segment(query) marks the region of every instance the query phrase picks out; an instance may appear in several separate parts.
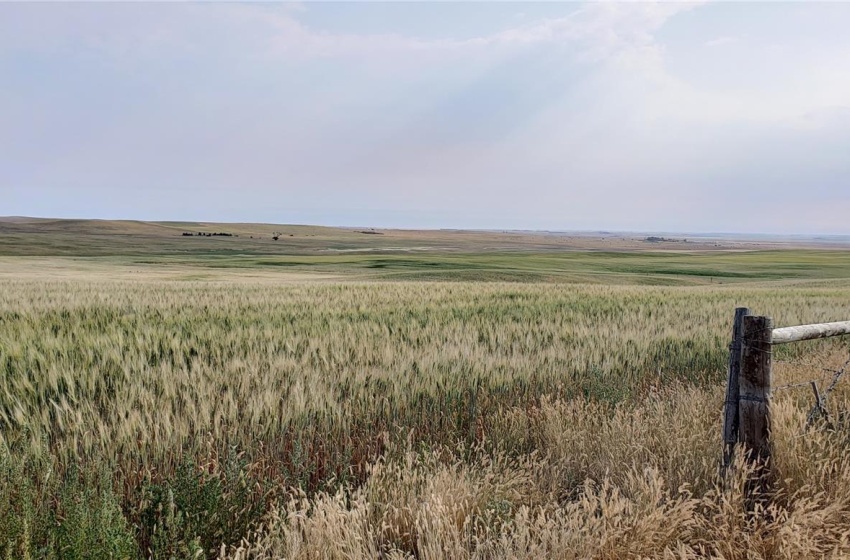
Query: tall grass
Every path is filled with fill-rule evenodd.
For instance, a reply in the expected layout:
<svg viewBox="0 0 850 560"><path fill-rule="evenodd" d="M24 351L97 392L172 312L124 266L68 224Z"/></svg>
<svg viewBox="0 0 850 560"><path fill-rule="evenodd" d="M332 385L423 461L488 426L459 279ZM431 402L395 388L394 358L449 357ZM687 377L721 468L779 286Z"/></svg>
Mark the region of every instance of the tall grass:
<svg viewBox="0 0 850 560"><path fill-rule="evenodd" d="M848 288L713 287L683 288L463 283L324 283L286 284L9 280L0 284L0 510L0 551L11 557L93 557L180 557L228 555L240 557L374 557L379 554L423 557L520 557L533 550L614 558L620 543L655 535L641 544L644 556L722 553L714 541L714 516L726 515L732 497L716 488L717 422L731 311L742 303L773 317L778 325L846 318L850 313ZM841 495L844 467L837 455L844 441L835 431L797 439L792 434L805 403L788 394L779 442L802 455L778 455L777 465L787 473L786 497L767 532L781 531L780 521L808 508L819 515L828 504L841 519L845 505L825 496ZM831 361L842 348L840 340L784 348L781 357L819 356ZM805 368L788 368L787 377L809 375ZM838 535L810 537L821 547Z"/></svg>
<svg viewBox="0 0 850 560"><path fill-rule="evenodd" d="M846 433L813 429L800 438L806 418L790 397L779 397L775 410L777 443L774 469L780 483L766 508L748 515L743 490L750 472L741 467L725 486L717 478L717 407L722 391L675 387L654 394L641 404L606 407L583 401L549 401L531 410L508 410L499 428L487 436L495 441L529 438L538 443L535 452L515 458L503 453L479 453L470 458L466 451L442 447L436 450L406 453L393 462L377 462L363 486L319 493L310 498L299 494L274 508L257 530L238 546L221 549L219 559L395 558L528 559L536 558L601 559L638 558L710 558L745 559L846 558L850 553L850 465ZM845 391L838 406L844 409L849 405Z"/></svg>

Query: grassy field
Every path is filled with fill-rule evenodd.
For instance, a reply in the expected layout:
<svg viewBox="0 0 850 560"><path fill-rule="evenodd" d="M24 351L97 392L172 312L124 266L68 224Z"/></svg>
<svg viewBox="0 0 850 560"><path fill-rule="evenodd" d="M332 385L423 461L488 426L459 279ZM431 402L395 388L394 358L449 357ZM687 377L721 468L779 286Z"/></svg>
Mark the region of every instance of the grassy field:
<svg viewBox="0 0 850 560"><path fill-rule="evenodd" d="M124 252L124 226L102 235L98 251L80 248L78 223L70 234L53 233L51 254L43 244L0 235L0 325L0 554L10 558L760 558L847 557L850 553L850 473L846 418L850 391L841 384L829 400L834 422L804 431L810 393L791 389L777 393L774 433L779 488L767 515L744 516L741 471L725 486L717 478L722 387L733 308L744 304L784 325L850 319L850 254L839 249L635 251L625 241L613 251L529 247L388 252L380 248L355 254L316 254L321 244L281 255L278 244L264 254L176 253L168 241ZM841 338L777 348L777 385L826 378L847 359L847 341ZM194 237L192 243L228 240Z"/></svg>
<svg viewBox="0 0 850 560"><path fill-rule="evenodd" d="M0 218L0 255L69 256L170 256L321 255L364 252L376 253L447 252L483 253L505 251L539 252L574 250L645 250L649 248L660 250L719 250L787 247L787 243L746 242L715 239L689 240L678 238L649 243L645 236L606 233L588 234L564 234L540 232L510 232L443 230L376 230L369 228L337 228L299 225L154 222L96 220L57 220L22 218ZM842 247L834 244L810 244L806 246ZM227 233L229 236L212 236L213 233Z"/></svg>
<svg viewBox="0 0 850 560"><path fill-rule="evenodd" d="M839 244L776 243L702 239L647 242L645 237L612 234L580 235L507 232L413 231L246 224L211 224L54 220L0 220L0 277L18 278L28 273L31 278L64 276L91 277L102 273L109 277L187 280L227 280L230 276L264 278L274 281L317 279L427 281L479 281L661 285L713 285L759 281L811 282L850 279L850 248ZM232 236L206 237L217 232Z"/></svg>

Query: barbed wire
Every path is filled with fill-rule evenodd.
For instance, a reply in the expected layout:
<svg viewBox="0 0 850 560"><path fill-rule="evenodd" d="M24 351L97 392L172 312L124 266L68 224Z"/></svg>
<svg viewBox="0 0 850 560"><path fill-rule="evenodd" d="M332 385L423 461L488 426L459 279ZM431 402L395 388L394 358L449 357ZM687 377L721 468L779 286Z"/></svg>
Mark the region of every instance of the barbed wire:
<svg viewBox="0 0 850 560"><path fill-rule="evenodd" d="M805 387L811 386L812 383L816 383L816 380L810 380L801 382L789 384L773 388L772 389L773 392L785 390L800 387Z"/></svg>
<svg viewBox="0 0 850 560"><path fill-rule="evenodd" d="M848 359L840 369L835 371L834 374L833 379L823 396L818 398L815 405L808 414L806 423L807 427L814 421L818 414L819 414L829 421L828 411L826 408L826 400L829 395L835 388L846 371L847 367L850 366L850 359ZM815 389L817 392L817 388L815 385Z"/></svg>
<svg viewBox="0 0 850 560"><path fill-rule="evenodd" d="M829 412L826 406L827 399L836 387L850 366L850 358L838 369L823 367L817 368L827 374L832 374L832 379L824 392L819 389L824 385L827 379L827 375L823 375L820 379L810 379L805 381L786 384L772 388L773 392L788 390L803 387L811 387L814 398L814 404L807 414L806 425L807 430L819 416L831 423ZM774 363L794 367L814 367L814 360L774 360Z"/></svg>

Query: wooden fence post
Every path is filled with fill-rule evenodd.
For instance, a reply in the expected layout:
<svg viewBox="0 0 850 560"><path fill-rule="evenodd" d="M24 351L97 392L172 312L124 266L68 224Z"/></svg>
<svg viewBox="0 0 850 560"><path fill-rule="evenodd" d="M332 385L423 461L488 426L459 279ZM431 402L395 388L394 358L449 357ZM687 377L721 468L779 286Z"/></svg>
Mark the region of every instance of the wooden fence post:
<svg viewBox="0 0 850 560"><path fill-rule="evenodd" d="M726 396L724 406L723 431L723 456L721 466L721 477L724 477L731 463L736 443L738 439L739 425L739 378L741 367L741 356L743 341L743 321L745 316L750 315L750 309L745 307L738 307L735 311L730 348Z"/></svg>
<svg viewBox="0 0 850 560"><path fill-rule="evenodd" d="M750 315L748 308L737 308L733 328L733 338L730 347L729 369L723 423L723 457L720 471L722 476L727 473L733 457L736 440L743 446L744 458L751 471L744 488L748 510L752 515L757 505L766 503L773 488L771 424L772 349L774 345L850 334L850 321L845 321L793 326L774 329L771 317ZM822 407L822 400L816 383L812 382L817 407Z"/></svg>
<svg viewBox="0 0 850 560"><path fill-rule="evenodd" d="M772 321L770 317L748 315L743 318L743 343L741 355L741 368L739 378L739 440L744 446L746 459L754 468L754 479L747 489L747 493L751 497L764 494L770 488L770 460L771 452L770 431L771 427L770 408L770 395L772 379L771 367Z"/></svg>

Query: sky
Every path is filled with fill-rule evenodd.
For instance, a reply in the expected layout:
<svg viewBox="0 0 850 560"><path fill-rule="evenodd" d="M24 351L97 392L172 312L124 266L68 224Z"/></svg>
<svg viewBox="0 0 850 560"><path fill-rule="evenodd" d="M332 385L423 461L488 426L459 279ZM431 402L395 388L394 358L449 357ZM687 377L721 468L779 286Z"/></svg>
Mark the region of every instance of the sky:
<svg viewBox="0 0 850 560"><path fill-rule="evenodd" d="M269 222L380 227L840 234L850 231L850 3L637 3L487 2L87 3L0 3L0 215L124 219Z"/></svg>

